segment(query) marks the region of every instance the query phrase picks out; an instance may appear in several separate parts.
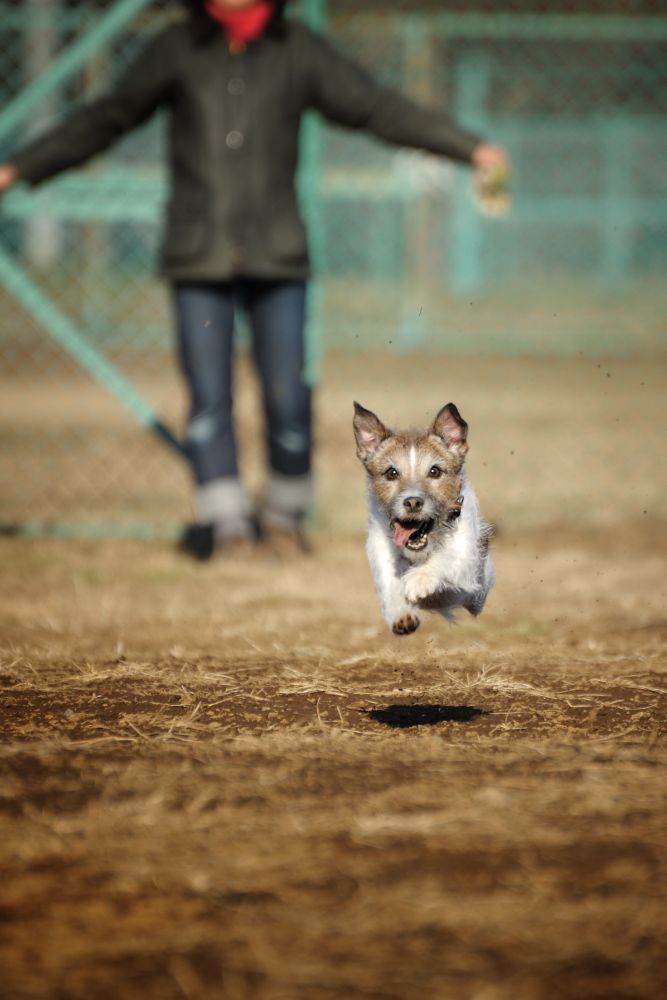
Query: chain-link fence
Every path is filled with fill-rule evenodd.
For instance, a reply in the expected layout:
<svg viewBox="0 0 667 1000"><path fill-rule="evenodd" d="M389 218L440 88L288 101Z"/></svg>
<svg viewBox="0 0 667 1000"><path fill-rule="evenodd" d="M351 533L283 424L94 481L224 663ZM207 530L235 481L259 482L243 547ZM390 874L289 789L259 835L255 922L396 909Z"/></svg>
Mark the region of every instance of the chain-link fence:
<svg viewBox="0 0 667 1000"><path fill-rule="evenodd" d="M474 207L467 170L311 121L304 131L301 188L318 276L311 311L311 364L327 349L433 350L454 353L651 354L663 351L667 295L662 277L667 259L667 131L667 20L656 2L527 2L396 2L376 0L302 0L292 12L326 29L340 45L382 79L433 105L446 106L462 124L507 147L512 157L512 212L505 220L485 219ZM112 152L33 191L16 187L0 205L0 339L2 419L0 522L39 532L49 520L79 532L94 522L109 531L133 521L153 526L181 520L187 504L187 474L176 448L165 448L164 426L180 427L184 405L172 358L172 337L167 295L154 273L165 181L162 171L163 122L158 118L124 140ZM52 0L0 3L0 158L78 101L100 91L166 19L179 16L178 4L142 0L73 4Z"/></svg>
<svg viewBox="0 0 667 1000"><path fill-rule="evenodd" d="M344 46L386 79L431 104L445 104L464 125L507 146L513 157L513 212L506 221L486 220L474 210L468 173L418 156L393 152L338 132L325 133L320 190L325 206L322 247L330 332L332 315L340 315L341 328L367 328L374 320L379 338L390 329L407 348L419 341L457 351L542 352L631 352L657 346L658 322L665 303L659 292L659 277L667 262L667 184L664 171L667 137L663 124L667 97L667 19L649 15L656 3L530 2L459 3L333 4L330 27ZM332 304L339 288L338 301L360 304L353 323ZM518 301L538 307L529 321ZM349 296L348 282L357 278L359 295Z"/></svg>

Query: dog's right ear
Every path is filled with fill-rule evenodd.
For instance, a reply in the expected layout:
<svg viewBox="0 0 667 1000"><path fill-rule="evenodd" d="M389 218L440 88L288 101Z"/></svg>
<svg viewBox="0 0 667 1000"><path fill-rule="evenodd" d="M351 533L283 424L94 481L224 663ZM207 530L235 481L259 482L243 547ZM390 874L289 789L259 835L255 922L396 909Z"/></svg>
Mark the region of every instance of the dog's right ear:
<svg viewBox="0 0 667 1000"><path fill-rule="evenodd" d="M353 424L358 456L362 462L366 462L378 448L382 441L391 436L391 432L372 411L366 409L354 401L354 417Z"/></svg>

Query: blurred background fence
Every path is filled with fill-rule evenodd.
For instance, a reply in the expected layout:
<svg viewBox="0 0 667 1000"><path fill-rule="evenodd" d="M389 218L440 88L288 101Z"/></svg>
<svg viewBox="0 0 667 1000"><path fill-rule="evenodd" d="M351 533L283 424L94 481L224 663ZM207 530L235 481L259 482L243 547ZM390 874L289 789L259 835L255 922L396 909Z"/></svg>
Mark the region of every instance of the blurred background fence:
<svg viewBox="0 0 667 1000"><path fill-rule="evenodd" d="M520 0L431 2L416 0L300 0L290 10L321 28L376 75L428 103L447 107L462 124L508 147L513 161L511 215L500 221L479 216L470 195L470 172L416 153L395 150L313 120L304 126L301 189L318 276L311 302L310 361L314 373L325 350L433 351L451 354L653 356L665 352L667 236L667 18L656 0ZM162 167L163 123L158 117L103 157L36 189L16 187L0 203L0 443L0 523L27 531L125 531L131 523L149 530L185 517L188 479L181 459L138 426L179 428L184 404L174 368L167 296L154 272L165 183ZM100 92L166 19L180 16L178 4L145 0L74 3L57 0L0 1L0 161L34 132L63 115L72 104Z"/></svg>

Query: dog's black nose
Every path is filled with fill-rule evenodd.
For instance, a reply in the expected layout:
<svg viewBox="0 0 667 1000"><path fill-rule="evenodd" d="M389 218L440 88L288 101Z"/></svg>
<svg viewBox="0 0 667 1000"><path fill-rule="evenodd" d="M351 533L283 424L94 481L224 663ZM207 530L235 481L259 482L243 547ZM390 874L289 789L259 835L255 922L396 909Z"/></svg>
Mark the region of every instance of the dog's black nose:
<svg viewBox="0 0 667 1000"><path fill-rule="evenodd" d="M418 513L423 507L423 499L416 496L404 498L403 504L407 512L411 514Z"/></svg>

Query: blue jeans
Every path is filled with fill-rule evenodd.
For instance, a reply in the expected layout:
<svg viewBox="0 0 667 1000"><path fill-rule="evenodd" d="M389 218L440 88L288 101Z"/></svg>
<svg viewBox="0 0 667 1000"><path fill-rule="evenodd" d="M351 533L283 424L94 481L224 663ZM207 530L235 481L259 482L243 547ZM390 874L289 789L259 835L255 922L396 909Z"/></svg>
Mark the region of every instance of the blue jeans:
<svg viewBox="0 0 667 1000"><path fill-rule="evenodd" d="M310 472L312 440L311 390L304 380L305 282L240 279L223 283L174 283L173 291L176 314L180 361L190 394L190 408L186 443L196 482L201 484L215 479L238 476L237 450L232 417L232 373L234 312L238 306L246 310L250 322L253 355L262 388L269 461L272 470L285 476L302 476Z"/></svg>

